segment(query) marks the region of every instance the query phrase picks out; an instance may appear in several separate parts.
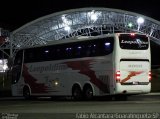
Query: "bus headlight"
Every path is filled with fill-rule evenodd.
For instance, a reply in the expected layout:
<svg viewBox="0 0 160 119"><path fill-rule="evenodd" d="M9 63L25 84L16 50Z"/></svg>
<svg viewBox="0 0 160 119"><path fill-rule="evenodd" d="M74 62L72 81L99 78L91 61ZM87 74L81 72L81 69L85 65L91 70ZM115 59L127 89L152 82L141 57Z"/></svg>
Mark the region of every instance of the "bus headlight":
<svg viewBox="0 0 160 119"><path fill-rule="evenodd" d="M60 83L57 81L55 81L54 84L56 86Z"/></svg>

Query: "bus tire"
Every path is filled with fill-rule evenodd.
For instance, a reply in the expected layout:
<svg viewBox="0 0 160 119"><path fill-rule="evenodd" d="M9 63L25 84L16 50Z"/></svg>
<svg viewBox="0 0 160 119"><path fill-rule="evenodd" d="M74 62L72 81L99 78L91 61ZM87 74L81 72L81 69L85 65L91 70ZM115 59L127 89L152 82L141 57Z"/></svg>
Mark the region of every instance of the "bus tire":
<svg viewBox="0 0 160 119"><path fill-rule="evenodd" d="M82 98L82 93L81 89L79 85L74 85L72 89L72 96L74 100L81 100Z"/></svg>
<svg viewBox="0 0 160 119"><path fill-rule="evenodd" d="M93 91L92 87L88 84L86 85L85 85L83 90L83 94L86 100L90 100L93 99Z"/></svg>
<svg viewBox="0 0 160 119"><path fill-rule="evenodd" d="M23 89L23 95L25 99L30 99L30 91L28 87L26 85Z"/></svg>

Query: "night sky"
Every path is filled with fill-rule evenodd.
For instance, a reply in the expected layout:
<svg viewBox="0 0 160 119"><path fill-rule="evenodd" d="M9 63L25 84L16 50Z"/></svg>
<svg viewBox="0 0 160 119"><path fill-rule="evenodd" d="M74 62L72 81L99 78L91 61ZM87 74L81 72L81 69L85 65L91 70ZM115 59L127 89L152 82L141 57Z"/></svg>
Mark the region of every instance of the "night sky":
<svg viewBox="0 0 160 119"><path fill-rule="evenodd" d="M118 9L125 10L138 13L146 16L151 17L159 21L160 21L160 14L158 13L160 10L160 6L158 0L148 1L150 0L1 0L0 5L0 27L12 31L25 24L40 17L57 12L71 9L89 7L101 7Z"/></svg>
<svg viewBox="0 0 160 119"><path fill-rule="evenodd" d="M160 7L159 0L151 0L153 1L145 0L1 0L0 5L0 27L10 31L12 31L31 21L46 15L61 11L72 9L88 7L103 7L108 8L119 9L137 13L150 17L156 20L160 21ZM152 64L160 65L159 60L160 62L160 53L157 54L158 49L160 52L160 47L154 44L153 46L152 44Z"/></svg>

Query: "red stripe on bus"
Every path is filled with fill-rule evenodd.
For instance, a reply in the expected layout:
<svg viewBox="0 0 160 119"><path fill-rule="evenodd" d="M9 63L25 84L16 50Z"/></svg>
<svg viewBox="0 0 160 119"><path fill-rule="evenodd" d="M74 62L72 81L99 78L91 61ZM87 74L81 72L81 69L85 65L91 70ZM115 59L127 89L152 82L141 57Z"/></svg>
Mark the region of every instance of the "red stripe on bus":
<svg viewBox="0 0 160 119"><path fill-rule="evenodd" d="M129 75L125 78L121 80L121 83L123 83L129 80L130 79L132 79L130 78L138 75L144 72L142 71L137 72L135 71L131 71Z"/></svg>
<svg viewBox="0 0 160 119"><path fill-rule="evenodd" d="M31 89L31 92L34 93L46 93L48 88L47 85L46 87L44 83L37 83L37 79L35 78L30 74L29 75L28 69L24 64L23 66L23 74L22 74L24 78L24 81L27 85L28 83Z"/></svg>
<svg viewBox="0 0 160 119"><path fill-rule="evenodd" d="M79 73L85 75L89 77L91 82L98 87L101 91L106 92L107 92L107 85L105 84L100 80L99 80L95 74L95 71L92 70L90 64L92 64L90 63L94 61L90 60L82 60L84 61L80 60L82 61L73 61L65 62L65 64L68 64L66 65L74 70L79 70Z"/></svg>

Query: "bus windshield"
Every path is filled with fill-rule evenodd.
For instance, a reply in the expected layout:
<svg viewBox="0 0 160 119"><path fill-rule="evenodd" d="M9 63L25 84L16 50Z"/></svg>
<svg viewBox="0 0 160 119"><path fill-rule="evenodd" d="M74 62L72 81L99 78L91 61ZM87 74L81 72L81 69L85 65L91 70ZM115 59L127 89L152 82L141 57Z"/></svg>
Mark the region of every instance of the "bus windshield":
<svg viewBox="0 0 160 119"><path fill-rule="evenodd" d="M123 49L139 50L144 50L148 49L149 45L148 37L144 36L146 35L134 34L121 34L119 37L120 43L120 47Z"/></svg>

